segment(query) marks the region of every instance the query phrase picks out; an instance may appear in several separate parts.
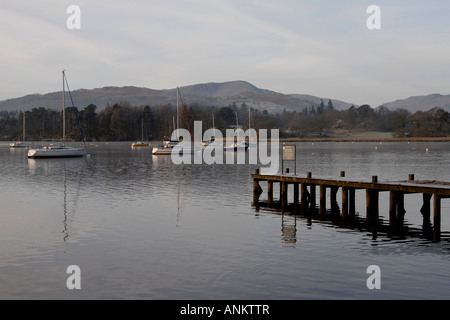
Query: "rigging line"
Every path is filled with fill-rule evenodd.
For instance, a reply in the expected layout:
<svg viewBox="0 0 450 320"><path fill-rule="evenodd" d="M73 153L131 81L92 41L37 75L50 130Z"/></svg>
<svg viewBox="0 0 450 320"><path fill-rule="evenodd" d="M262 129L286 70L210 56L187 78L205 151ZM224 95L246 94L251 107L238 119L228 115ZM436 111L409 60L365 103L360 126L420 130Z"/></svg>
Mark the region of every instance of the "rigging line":
<svg viewBox="0 0 450 320"><path fill-rule="evenodd" d="M182 99L180 90L179 89L178 87L179 95L180 99L184 115L185 115L186 124L187 124L189 132L191 136L191 139L193 142L194 138L191 131L188 120L187 115L186 107L185 106Z"/></svg>
<svg viewBox="0 0 450 320"><path fill-rule="evenodd" d="M77 123L78 127L79 128L83 143L85 150L86 148L86 146L85 141L81 127L79 121L75 107L73 101L70 90L67 79L66 75L64 75L65 80L67 87L70 99L71 100L73 109Z"/></svg>

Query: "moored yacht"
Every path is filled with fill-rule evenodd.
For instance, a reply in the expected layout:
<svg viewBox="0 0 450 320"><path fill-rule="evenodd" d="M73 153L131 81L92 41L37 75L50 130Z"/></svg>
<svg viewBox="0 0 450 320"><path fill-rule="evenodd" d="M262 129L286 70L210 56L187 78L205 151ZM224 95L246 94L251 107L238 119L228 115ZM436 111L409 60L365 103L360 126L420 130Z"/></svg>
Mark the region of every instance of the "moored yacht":
<svg viewBox="0 0 450 320"><path fill-rule="evenodd" d="M65 81L67 81L65 77L65 70L62 71L63 77L63 142L61 146L57 146L49 145L39 149L32 149L28 151L28 158L46 158L67 157L82 157L85 153L85 148L80 148L68 147L64 145L65 137Z"/></svg>
<svg viewBox="0 0 450 320"><path fill-rule="evenodd" d="M77 148L62 146L56 146L50 145L44 147L40 149L32 149L28 151L28 158L45 158L66 157L82 157L85 153L85 148Z"/></svg>

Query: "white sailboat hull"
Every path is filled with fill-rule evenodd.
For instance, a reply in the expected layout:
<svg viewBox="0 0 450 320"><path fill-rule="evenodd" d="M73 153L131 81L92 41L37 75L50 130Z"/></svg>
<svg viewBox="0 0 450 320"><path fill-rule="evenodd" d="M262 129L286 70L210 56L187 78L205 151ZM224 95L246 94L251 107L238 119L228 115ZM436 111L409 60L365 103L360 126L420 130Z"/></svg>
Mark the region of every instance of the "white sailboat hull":
<svg viewBox="0 0 450 320"><path fill-rule="evenodd" d="M154 155L171 155L172 153L185 154L190 154L194 153L195 148L185 147L162 147L160 148L153 148L152 153Z"/></svg>
<svg viewBox="0 0 450 320"><path fill-rule="evenodd" d="M29 146L29 144L22 142L17 142L13 143L10 143L10 147L13 148L28 148Z"/></svg>
<svg viewBox="0 0 450 320"><path fill-rule="evenodd" d="M53 158L74 157L82 157L85 153L85 149L81 148L63 147L53 147L45 147L41 149L33 149L28 151L28 158Z"/></svg>
<svg viewBox="0 0 450 320"><path fill-rule="evenodd" d="M224 147L224 151L240 151L238 150L246 151L248 148L250 146L246 143L241 143L237 144L235 143L230 146L228 146Z"/></svg>

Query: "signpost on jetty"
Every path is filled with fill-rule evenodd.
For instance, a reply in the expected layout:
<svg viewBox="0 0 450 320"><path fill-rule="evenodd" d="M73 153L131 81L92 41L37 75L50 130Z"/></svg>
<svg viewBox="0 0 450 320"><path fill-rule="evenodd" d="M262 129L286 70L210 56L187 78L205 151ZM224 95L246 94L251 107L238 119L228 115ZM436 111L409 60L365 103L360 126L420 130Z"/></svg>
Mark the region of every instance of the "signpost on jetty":
<svg viewBox="0 0 450 320"><path fill-rule="evenodd" d="M283 145L282 148L282 174L284 171L284 161L293 161L294 163L294 176L296 173L296 145Z"/></svg>

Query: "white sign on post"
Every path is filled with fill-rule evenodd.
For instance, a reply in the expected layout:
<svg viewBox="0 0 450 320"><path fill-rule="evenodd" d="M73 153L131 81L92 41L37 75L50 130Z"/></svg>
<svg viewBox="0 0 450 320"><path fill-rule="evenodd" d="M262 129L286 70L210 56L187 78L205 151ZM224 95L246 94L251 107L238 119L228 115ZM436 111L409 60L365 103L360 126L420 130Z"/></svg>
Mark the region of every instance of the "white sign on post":
<svg viewBox="0 0 450 320"><path fill-rule="evenodd" d="M294 161L294 174L296 174L296 145L283 145L282 148L282 174L284 171L284 161Z"/></svg>

